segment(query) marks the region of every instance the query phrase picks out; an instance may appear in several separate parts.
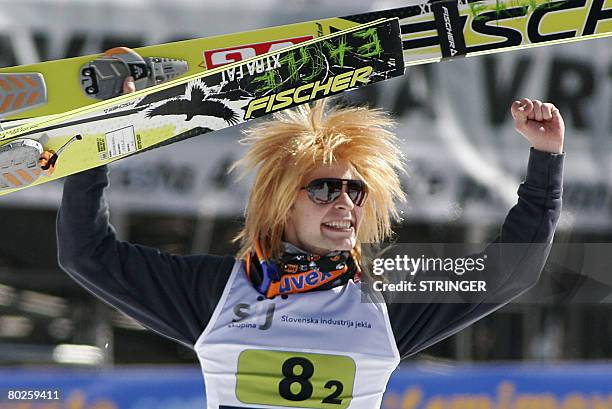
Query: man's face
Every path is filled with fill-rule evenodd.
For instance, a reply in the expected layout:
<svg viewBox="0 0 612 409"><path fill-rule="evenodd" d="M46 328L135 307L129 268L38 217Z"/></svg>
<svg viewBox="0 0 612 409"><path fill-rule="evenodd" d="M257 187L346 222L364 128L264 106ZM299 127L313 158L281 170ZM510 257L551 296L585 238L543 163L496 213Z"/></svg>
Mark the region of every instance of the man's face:
<svg viewBox="0 0 612 409"><path fill-rule="evenodd" d="M285 231L285 241L311 253L323 255L335 250L351 250L356 244L357 233L363 216L363 207L356 206L352 201L347 193L345 185L344 191L336 200L328 204L319 204L311 201L305 188L300 190L290 211ZM305 179L304 186L316 179L325 178L356 179L358 178L347 164L336 164L328 166L322 166L309 173ZM338 227L338 224L345 224L350 221L349 227Z"/></svg>

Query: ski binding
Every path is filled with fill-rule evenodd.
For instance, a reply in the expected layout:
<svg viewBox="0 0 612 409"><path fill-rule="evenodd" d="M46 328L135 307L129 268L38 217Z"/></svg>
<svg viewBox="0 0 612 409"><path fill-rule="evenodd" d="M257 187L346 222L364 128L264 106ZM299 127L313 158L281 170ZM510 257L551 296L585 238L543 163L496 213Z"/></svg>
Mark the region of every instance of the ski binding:
<svg viewBox="0 0 612 409"><path fill-rule="evenodd" d="M131 49L124 47L117 47L105 52L104 56L90 62L81 67L80 74L80 83L82 91L88 96L97 99L104 100L118 96L123 93L123 85L125 78L131 75L134 79L137 90L159 84L178 77L188 72L188 65L186 61L161 57L142 57Z"/></svg>

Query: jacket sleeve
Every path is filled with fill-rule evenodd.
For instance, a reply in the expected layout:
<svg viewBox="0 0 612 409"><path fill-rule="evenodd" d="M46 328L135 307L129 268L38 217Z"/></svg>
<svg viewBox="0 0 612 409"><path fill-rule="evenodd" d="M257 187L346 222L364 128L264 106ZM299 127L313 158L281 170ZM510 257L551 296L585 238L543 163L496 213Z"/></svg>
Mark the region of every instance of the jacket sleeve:
<svg viewBox="0 0 612 409"><path fill-rule="evenodd" d="M550 250L550 246L561 210L562 202L562 182L564 154L554 154L538 151L531 148L526 179L518 188L518 202L508 213L502 226L501 232L483 253L488 254L487 266L481 274L486 277L487 291L474 297L470 296L468 303L445 303L443 297L435 298L435 302L427 303L393 303L387 299L389 315L393 332L401 357L406 358L456 333L474 322L498 309L529 289L537 282ZM503 247L502 243L520 243L520 245ZM531 243L541 243L538 245L527 245Z"/></svg>
<svg viewBox="0 0 612 409"><path fill-rule="evenodd" d="M103 193L108 183L108 169L104 166L68 177L65 182L62 200L57 219L58 260L61 268L75 280L93 294L155 332L192 348L210 319L223 291L235 261L234 257L206 255L181 256L164 253L156 249L117 240L114 229L109 223L109 209Z"/></svg>

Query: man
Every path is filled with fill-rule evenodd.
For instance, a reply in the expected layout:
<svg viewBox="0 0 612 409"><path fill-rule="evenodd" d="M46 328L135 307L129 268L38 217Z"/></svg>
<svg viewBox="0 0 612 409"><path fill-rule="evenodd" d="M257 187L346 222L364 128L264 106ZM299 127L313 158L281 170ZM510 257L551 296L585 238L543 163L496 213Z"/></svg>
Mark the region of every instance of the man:
<svg viewBox="0 0 612 409"><path fill-rule="evenodd" d="M238 164L257 171L245 214L245 224L238 236L242 247L237 257L206 255L177 256L117 240L108 220L108 208L102 192L108 184L107 169L99 168L67 178L58 219L59 263L66 272L95 295L152 330L196 350L205 378L208 408L344 407L369 409L379 407L388 378L401 360L451 335L510 301L535 283L547 255L545 251L520 261L495 292L472 304L421 303L417 304L361 303L362 267L361 243L384 241L391 233L391 220L397 216L395 202L403 197L397 172L403 165L395 136L388 129L392 122L380 111L358 108L327 110L324 103L275 114L275 119L250 129L245 140L252 147ZM564 126L560 112L551 104L525 99L512 103L511 110L516 129L532 143L526 180L519 188L519 202L510 210L497 241L505 243L551 243L561 206ZM512 276L530 269L528 281Z"/></svg>

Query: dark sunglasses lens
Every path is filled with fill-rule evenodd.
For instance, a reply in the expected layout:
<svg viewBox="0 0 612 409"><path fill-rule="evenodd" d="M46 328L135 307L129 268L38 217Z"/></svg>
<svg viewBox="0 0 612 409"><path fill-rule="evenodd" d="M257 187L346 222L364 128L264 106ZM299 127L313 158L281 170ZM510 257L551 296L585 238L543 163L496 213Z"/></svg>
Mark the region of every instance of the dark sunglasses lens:
<svg viewBox="0 0 612 409"><path fill-rule="evenodd" d="M342 194L343 188L343 179L317 179L308 184L307 189L309 196L314 202L321 204L327 204L333 202ZM367 196L366 188L364 182L356 180L349 180L347 183L347 193L355 205L362 206Z"/></svg>
<svg viewBox="0 0 612 409"><path fill-rule="evenodd" d="M347 187L348 195L355 205L359 206L363 205L366 197L366 193L365 184L361 181L347 181Z"/></svg>
<svg viewBox="0 0 612 409"><path fill-rule="evenodd" d="M324 204L332 202L339 197L342 191L342 180L318 179L313 181L307 186L307 190L311 199L317 203Z"/></svg>

